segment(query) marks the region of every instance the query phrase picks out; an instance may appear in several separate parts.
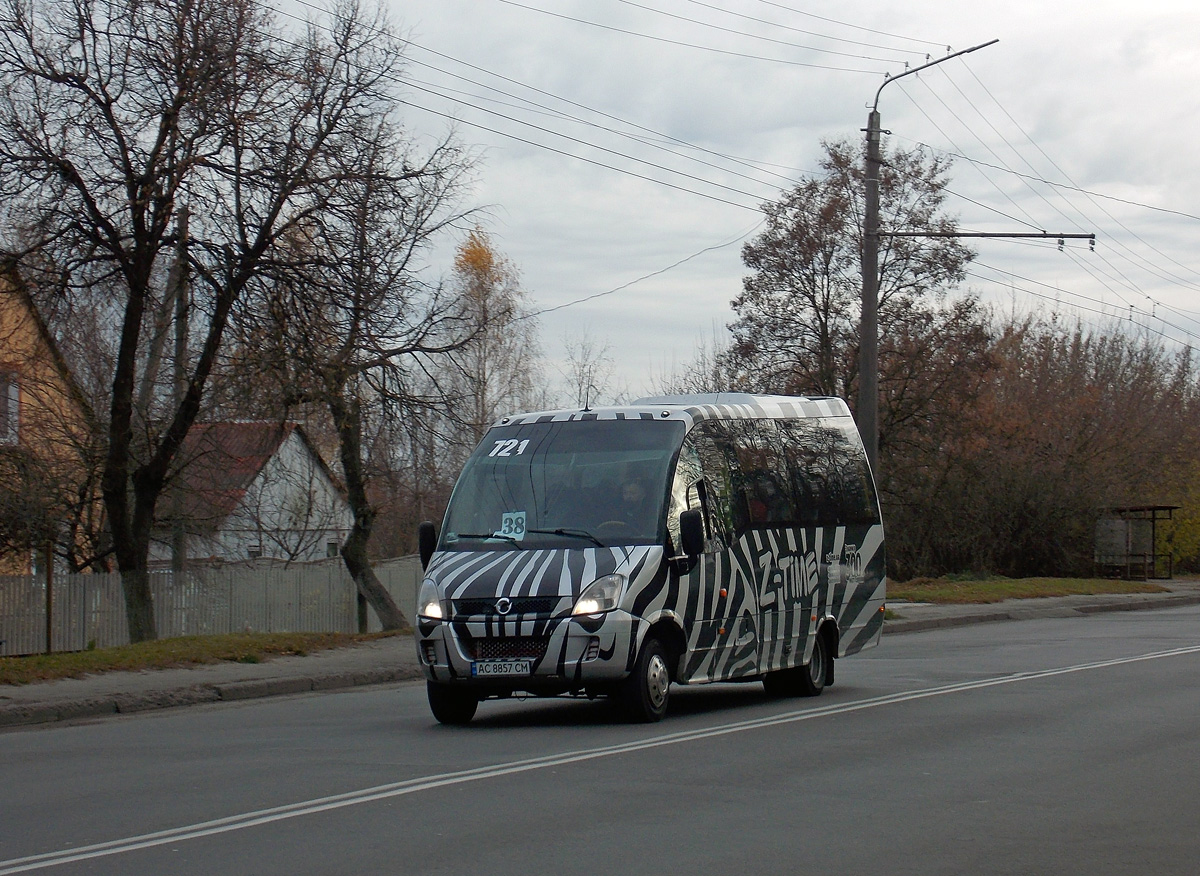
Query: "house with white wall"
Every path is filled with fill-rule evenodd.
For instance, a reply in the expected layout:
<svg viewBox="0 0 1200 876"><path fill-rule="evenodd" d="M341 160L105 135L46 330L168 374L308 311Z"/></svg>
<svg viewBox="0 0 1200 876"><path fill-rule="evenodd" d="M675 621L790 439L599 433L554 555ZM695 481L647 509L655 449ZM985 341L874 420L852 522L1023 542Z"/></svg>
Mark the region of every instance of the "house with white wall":
<svg viewBox="0 0 1200 876"><path fill-rule="evenodd" d="M305 562L337 556L354 520L341 486L300 425L292 423L220 422L194 425L180 453L180 467L159 502L151 563L162 566L170 565L177 550L188 560L223 561L269 558L291 562Z"/></svg>

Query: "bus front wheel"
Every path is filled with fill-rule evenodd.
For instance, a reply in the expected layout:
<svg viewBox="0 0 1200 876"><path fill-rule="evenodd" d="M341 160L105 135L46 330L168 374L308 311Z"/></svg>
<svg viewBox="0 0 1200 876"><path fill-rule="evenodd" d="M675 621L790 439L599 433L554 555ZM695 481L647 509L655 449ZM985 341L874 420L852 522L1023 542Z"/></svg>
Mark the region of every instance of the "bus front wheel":
<svg viewBox="0 0 1200 876"><path fill-rule="evenodd" d="M479 701L474 692L449 685L427 682L427 694L430 707L435 718L442 724L455 725L464 725L469 723L475 714Z"/></svg>
<svg viewBox="0 0 1200 876"><path fill-rule="evenodd" d="M621 704L626 715L632 722L643 723L655 722L662 719L666 713L669 698L670 672L666 650L657 638L648 637L644 643L633 670L624 683L620 693Z"/></svg>

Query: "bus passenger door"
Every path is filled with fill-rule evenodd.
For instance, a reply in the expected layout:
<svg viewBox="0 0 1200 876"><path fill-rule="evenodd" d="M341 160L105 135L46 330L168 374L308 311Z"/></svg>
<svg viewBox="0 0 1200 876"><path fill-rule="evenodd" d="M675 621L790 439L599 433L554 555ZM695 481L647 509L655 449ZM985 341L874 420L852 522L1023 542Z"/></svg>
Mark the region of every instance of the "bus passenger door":
<svg viewBox="0 0 1200 876"><path fill-rule="evenodd" d="M718 678L735 678L758 674L761 650L760 610L758 597L759 587L756 575L743 568L736 571L728 585L728 596L726 612L723 621L726 631L724 652L718 664L723 668Z"/></svg>
<svg viewBox="0 0 1200 876"><path fill-rule="evenodd" d="M759 623L755 581L746 563L731 550L725 549L701 555L692 569L681 582L681 588L694 594L695 607L687 612L688 653L681 669L681 681L720 681L756 674L759 661Z"/></svg>

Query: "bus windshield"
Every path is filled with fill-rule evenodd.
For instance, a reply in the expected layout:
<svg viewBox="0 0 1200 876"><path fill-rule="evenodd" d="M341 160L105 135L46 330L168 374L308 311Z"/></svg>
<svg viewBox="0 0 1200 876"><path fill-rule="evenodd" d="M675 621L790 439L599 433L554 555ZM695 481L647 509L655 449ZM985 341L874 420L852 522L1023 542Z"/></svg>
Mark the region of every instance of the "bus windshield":
<svg viewBox="0 0 1200 876"><path fill-rule="evenodd" d="M496 427L489 431L466 464L453 493L445 519L441 541L442 550L480 550L603 546L662 543L665 536L664 510L672 464L686 431L683 422L639 419L540 422Z"/></svg>

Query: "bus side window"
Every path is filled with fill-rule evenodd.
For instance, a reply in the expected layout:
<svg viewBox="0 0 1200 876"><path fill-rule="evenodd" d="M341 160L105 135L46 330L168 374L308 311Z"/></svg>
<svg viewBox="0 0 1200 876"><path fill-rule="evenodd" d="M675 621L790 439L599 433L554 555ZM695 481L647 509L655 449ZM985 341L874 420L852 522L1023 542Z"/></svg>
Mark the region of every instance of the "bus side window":
<svg viewBox="0 0 1200 876"><path fill-rule="evenodd" d="M704 479L699 479L688 486L686 505L687 509L700 509L703 514L704 534L706 539L713 537L706 486Z"/></svg>
<svg viewBox="0 0 1200 876"><path fill-rule="evenodd" d="M683 511L690 510L694 493L693 486L702 476L701 464L690 437L686 436L677 459L668 501L666 526L669 541L676 550L681 543L679 516Z"/></svg>
<svg viewBox="0 0 1200 876"><path fill-rule="evenodd" d="M820 526L872 523L878 522L878 506L862 446L852 424L840 425L827 421L816 423L787 423L785 429L789 438L786 452L792 477L793 494L798 505L804 503L802 519L807 524Z"/></svg>
<svg viewBox="0 0 1200 876"><path fill-rule="evenodd" d="M680 456L681 462L687 452L695 462L695 479L690 483L691 491L689 502L697 502L690 507L702 507L705 517L705 530L713 550L719 550L730 544L735 529L729 464L726 451L720 439L722 434L718 424L711 422L700 423L687 437L684 442L685 450Z"/></svg>
<svg viewBox="0 0 1200 876"><path fill-rule="evenodd" d="M857 433L852 433L848 430L844 433L842 446L845 453L840 466L842 502L842 516L846 523L863 524L874 524L880 522L877 498L872 478Z"/></svg>
<svg viewBox="0 0 1200 876"><path fill-rule="evenodd" d="M854 459L854 450L841 430L822 421L808 420L804 421L779 421L778 426L783 436L783 455L789 474L789 484L798 524L809 526L831 526L845 523L847 514L845 495L844 472L848 463Z"/></svg>

